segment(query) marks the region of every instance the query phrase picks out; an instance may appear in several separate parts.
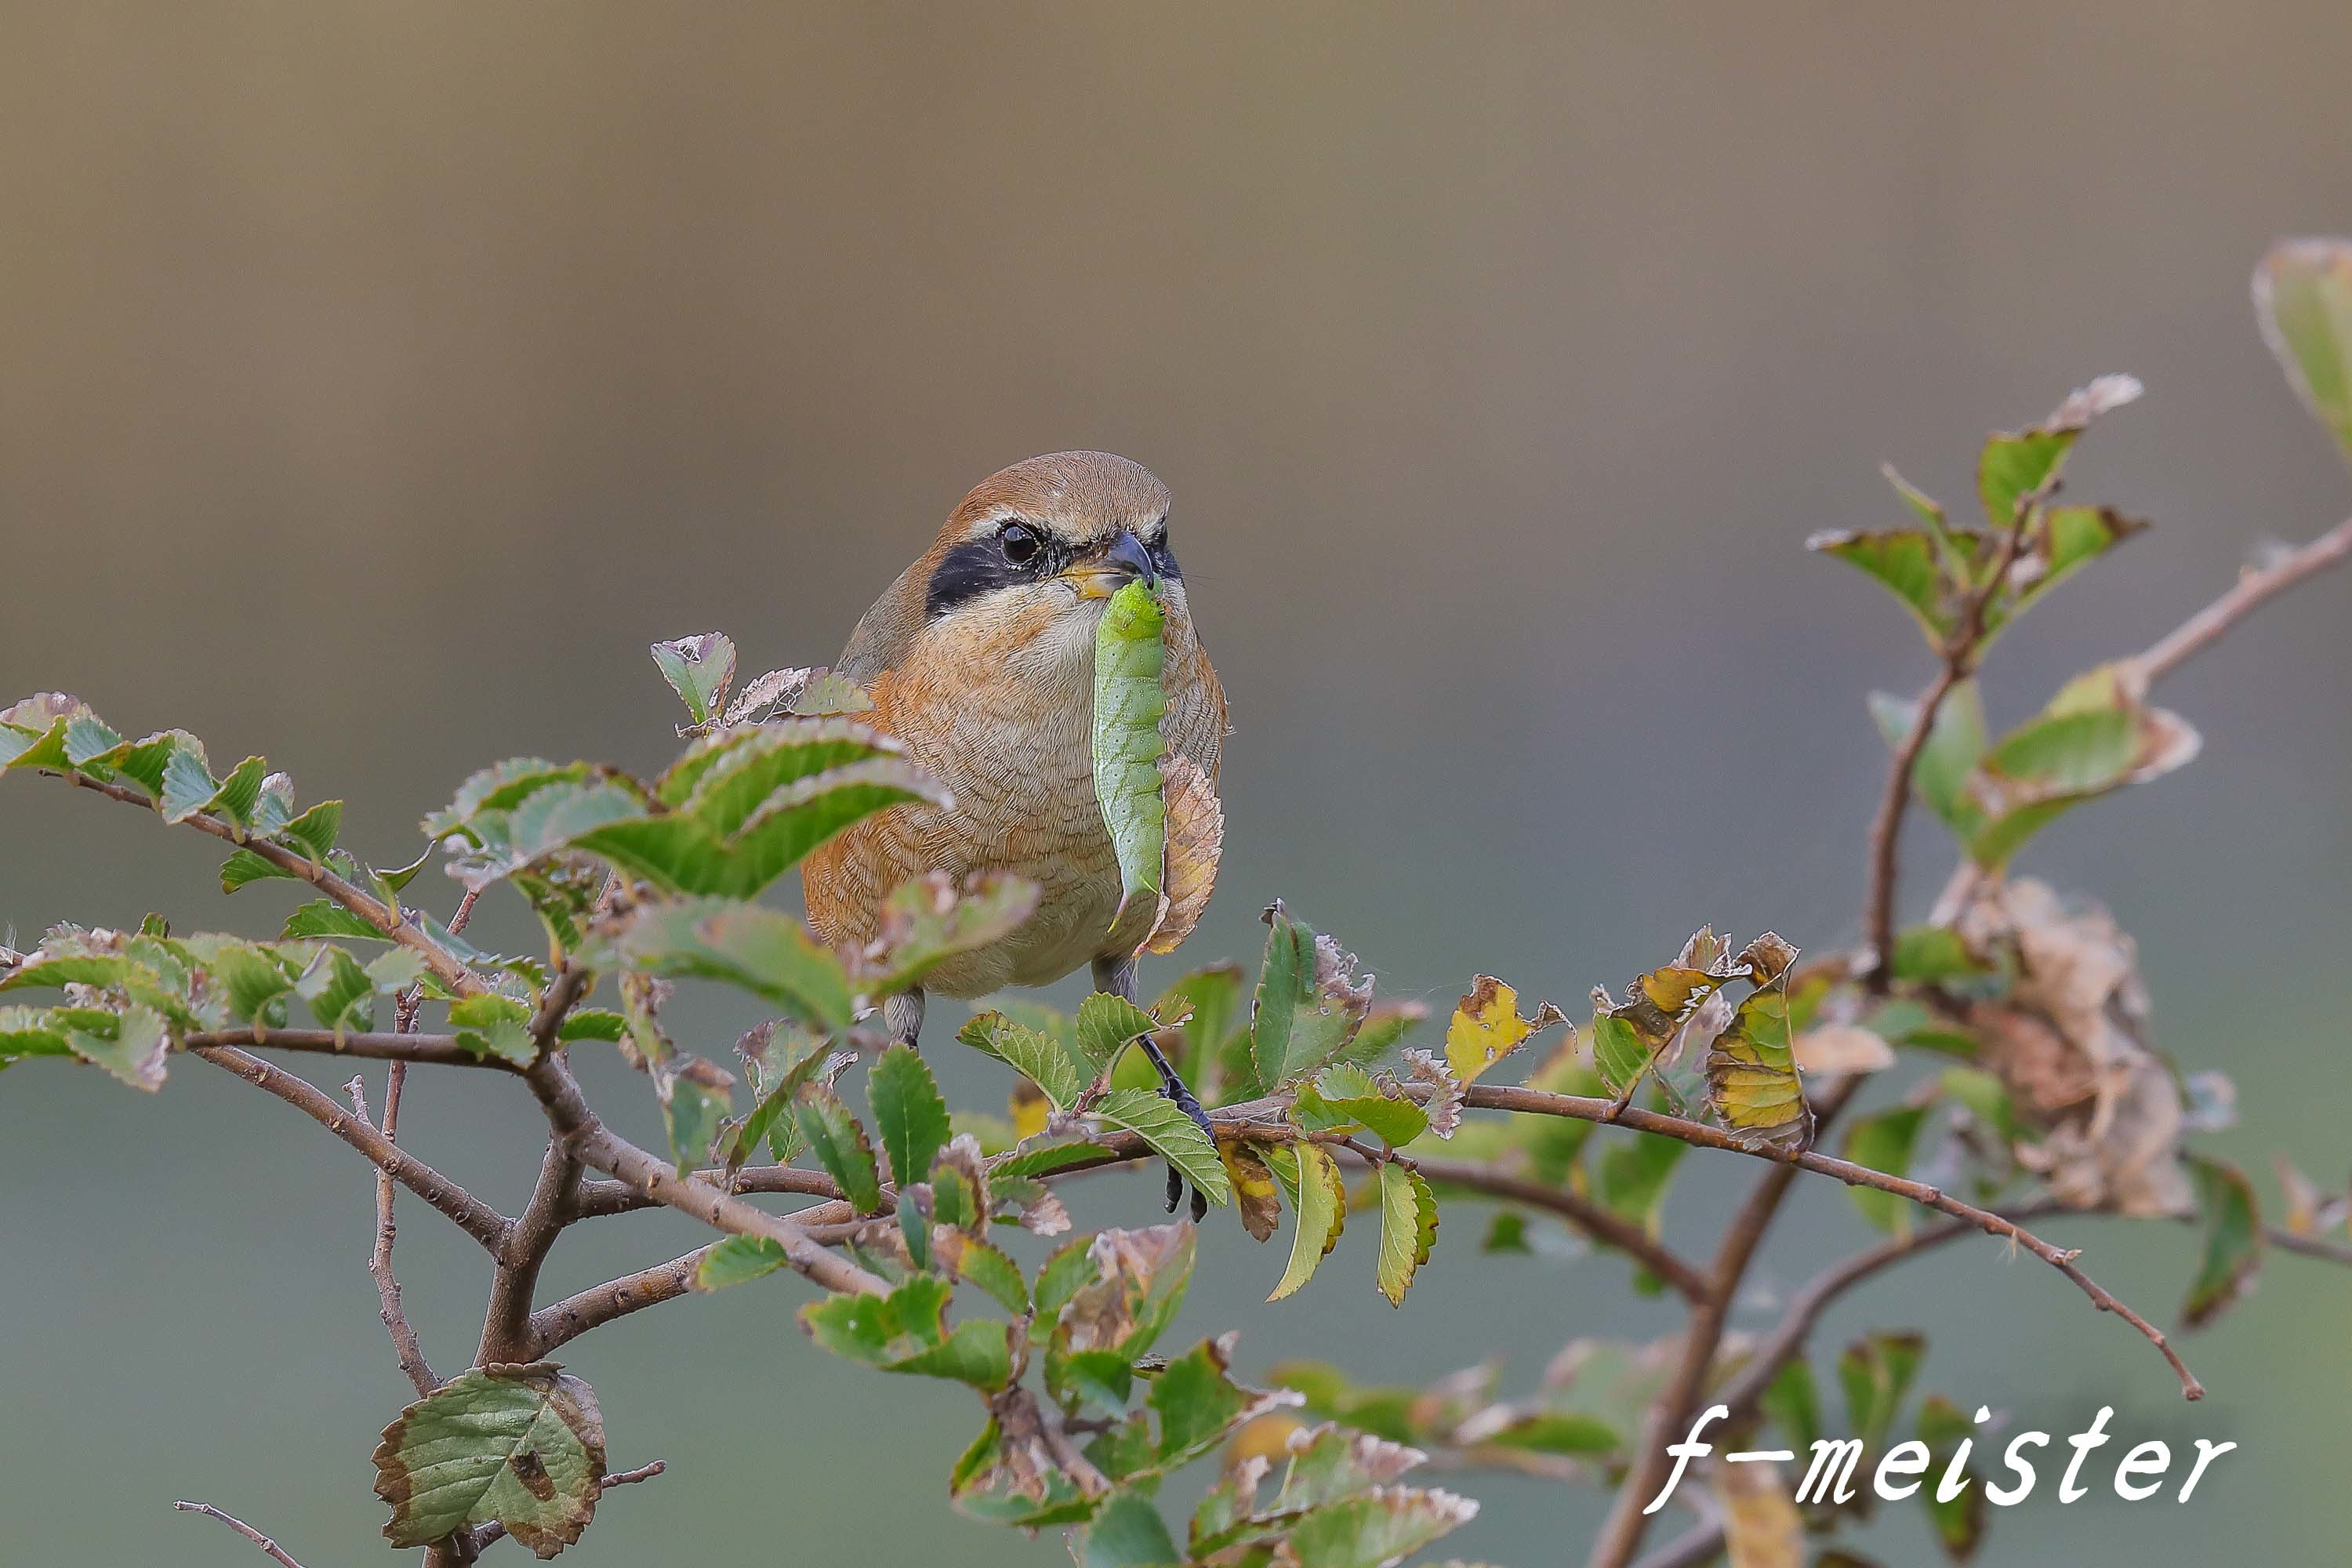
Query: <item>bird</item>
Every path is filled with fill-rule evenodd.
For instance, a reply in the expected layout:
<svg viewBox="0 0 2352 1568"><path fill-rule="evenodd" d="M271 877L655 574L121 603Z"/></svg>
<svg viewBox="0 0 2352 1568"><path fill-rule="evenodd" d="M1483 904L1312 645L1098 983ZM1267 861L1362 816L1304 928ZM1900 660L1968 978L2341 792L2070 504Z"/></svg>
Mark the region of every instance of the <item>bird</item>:
<svg viewBox="0 0 2352 1568"><path fill-rule="evenodd" d="M1113 594L1133 580L1154 586L1165 610L1163 740L1215 784L1227 722L1226 697L1193 625L1185 581L1169 538L1170 490L1142 465L1108 452L1066 451L1029 458L984 479L952 510L932 542L859 619L835 669L868 694L867 722L895 737L950 798L898 805L856 823L810 853L802 868L810 926L835 947L862 947L876 939L884 900L899 884L923 874L1013 873L1039 889L1034 912L999 942L954 956L928 972L924 985L886 998L882 1021L892 1040L918 1046L929 992L968 999L1012 986L1042 986L1088 964L1096 988L1135 1001L1136 954L1155 921L1150 899L1122 906L1122 875L1096 792L1091 747L1097 632ZM1142 1041L1171 1097L1207 1129L1201 1109L1147 1036Z"/></svg>

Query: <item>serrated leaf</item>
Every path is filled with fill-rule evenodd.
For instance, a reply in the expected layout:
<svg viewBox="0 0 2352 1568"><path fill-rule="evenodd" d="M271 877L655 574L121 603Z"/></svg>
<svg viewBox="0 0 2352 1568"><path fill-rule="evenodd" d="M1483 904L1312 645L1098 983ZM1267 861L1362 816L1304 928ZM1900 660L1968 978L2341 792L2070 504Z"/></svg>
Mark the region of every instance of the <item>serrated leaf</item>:
<svg viewBox="0 0 2352 1568"><path fill-rule="evenodd" d="M344 806L341 801L331 800L317 803L277 829L276 836L291 841L305 851L314 862L321 862L336 848Z"/></svg>
<svg viewBox="0 0 2352 1568"><path fill-rule="evenodd" d="M1185 1561L1185 1554L1177 1547L1160 1513L1146 1494L1121 1488L1109 1496L1085 1531L1085 1551L1078 1568L1173 1568Z"/></svg>
<svg viewBox="0 0 2352 1568"><path fill-rule="evenodd" d="M60 1015L71 1010L46 1009L13 1005L0 1007L0 1064L32 1056L66 1056L74 1054L68 1037L69 1021ZM102 1010L89 1008L89 1012L96 1015Z"/></svg>
<svg viewBox="0 0 2352 1568"><path fill-rule="evenodd" d="M732 1111L733 1076L709 1060L697 1055L672 1054L651 1065L651 1074L663 1113L667 1139L677 1172L682 1176L712 1160Z"/></svg>
<svg viewBox="0 0 2352 1568"><path fill-rule="evenodd" d="M515 757L476 772L462 783L448 806L425 819L421 828L428 838L437 840L465 827L482 813L510 810L534 793L552 784L583 782L593 772L593 765L583 762L560 763L538 757Z"/></svg>
<svg viewBox="0 0 2352 1568"><path fill-rule="evenodd" d="M857 1213L866 1215L879 1212L881 1202L880 1182L874 1152L865 1129L829 1087L818 1086L806 1090L794 1106L795 1120L807 1144Z"/></svg>
<svg viewBox="0 0 2352 1568"><path fill-rule="evenodd" d="M1081 1004L1076 1017L1076 1039L1080 1054L1098 1076L1105 1072L1138 1037L1158 1029L1158 1021L1137 1005L1113 994L1097 992L1087 996Z"/></svg>
<svg viewBox="0 0 2352 1568"><path fill-rule="evenodd" d="M649 905L635 917L619 942L619 958L632 969L666 977L692 975L735 984L826 1033L844 1033L854 1020L851 984L839 959L787 916L763 907L722 900L691 900Z"/></svg>
<svg viewBox="0 0 2352 1568"><path fill-rule="evenodd" d="M273 879L296 879L291 872L283 870L249 848L237 848L225 860L220 871L220 885L224 893L230 893L254 881Z"/></svg>
<svg viewBox="0 0 2352 1568"><path fill-rule="evenodd" d="M2272 247L2253 274L2254 304L2263 337L2305 405L2336 439L2344 456L2352 460L2352 244L2336 237L2286 240Z"/></svg>
<svg viewBox="0 0 2352 1568"><path fill-rule="evenodd" d="M1086 1251L1094 1277L1072 1290L1060 1307L1046 1343L1045 1375L1048 1390L1068 1408L1088 1399L1115 1411L1124 1408L1135 1358L1148 1351L1171 1321L1186 1293L1194 1258L1194 1232L1190 1223L1181 1222L1130 1230L1105 1230L1093 1237ZM1040 1313L1045 1310L1045 1280L1041 1277L1038 1297Z"/></svg>
<svg viewBox="0 0 2352 1568"><path fill-rule="evenodd" d="M2262 1262L2263 1241L2258 1201L2250 1180L2234 1166L2220 1161L2196 1157L2189 1162L2196 1181L2205 1239L2199 1268L2183 1307L2184 1321L2191 1327L2203 1327L2217 1320L2229 1307L2251 1290Z"/></svg>
<svg viewBox="0 0 2352 1568"><path fill-rule="evenodd" d="M664 679L685 705L694 725L707 724L721 706L736 670L737 650L733 641L723 634L713 632L692 637L652 644L650 652Z"/></svg>
<svg viewBox="0 0 2352 1568"><path fill-rule="evenodd" d="M1313 1275L1323 1258L1335 1248L1345 1224L1346 1198L1344 1184L1334 1159L1318 1144L1302 1142L1271 1150L1268 1162L1278 1177L1285 1177L1295 1214L1292 1251L1285 1273L1267 1300L1279 1300L1296 1292Z"/></svg>
<svg viewBox="0 0 2352 1568"><path fill-rule="evenodd" d="M1491 975L1475 975L1471 992L1461 998L1449 1024L1444 1052L1449 1067L1465 1085L1474 1082L1495 1063L1515 1052L1536 1033L1568 1021L1549 1001L1540 1005L1534 1019L1522 1018L1517 1012L1516 991Z"/></svg>
<svg viewBox="0 0 2352 1568"><path fill-rule="evenodd" d="M394 1546L424 1546L462 1528L497 1521L519 1542L546 1559L574 1542L592 1519L603 1485L606 1455L601 1416L593 1389L552 1363L469 1368L404 1411L385 1431L374 1453L375 1491L394 1510L383 1531Z"/></svg>
<svg viewBox="0 0 2352 1568"><path fill-rule="evenodd" d="M1264 912L1270 932L1252 1010L1252 1055L1259 1090L1269 1091L1303 1079L1337 1058L1354 1038L1369 1013L1373 977L1355 975L1357 960L1333 942L1289 917L1277 900Z"/></svg>
<svg viewBox="0 0 2352 1568"><path fill-rule="evenodd" d="M1848 1131L1844 1147L1845 1157L1853 1163L1900 1177L1908 1173L1919 1133L1927 1121L1929 1108L1921 1105L1897 1107L1855 1121ZM1849 1188L1848 1194L1856 1207L1874 1226L1897 1236L1910 1235L1916 1205L1897 1194L1860 1186Z"/></svg>
<svg viewBox="0 0 2352 1568"><path fill-rule="evenodd" d="M1225 1172L1208 1136L1172 1101L1153 1090L1112 1089L1088 1108L1087 1114L1110 1125L1136 1133L1156 1152L1167 1159L1193 1186L1214 1203L1223 1205L1232 1195Z"/></svg>
<svg viewBox="0 0 2352 1568"><path fill-rule="evenodd" d="M691 1284L695 1290L708 1292L760 1279L786 1267L788 1260L781 1245L766 1237L728 1236L706 1249L695 1270Z"/></svg>
<svg viewBox="0 0 2352 1568"><path fill-rule="evenodd" d="M925 801L943 805L950 798L942 786L917 766L897 756L876 756L783 784L760 803L734 832L722 834L693 808L661 815L616 820L573 837L572 847L600 856L669 892L692 896L754 897L824 840L860 819L893 805Z"/></svg>
<svg viewBox="0 0 2352 1568"><path fill-rule="evenodd" d="M1162 679L1164 613L1150 584L1138 579L1114 593L1098 625L1095 652L1092 746L1096 793L1120 868L1123 901L1139 898L1157 900L1163 884L1167 821L1159 760L1167 747L1160 728L1166 706Z"/></svg>
<svg viewBox="0 0 2352 1568"><path fill-rule="evenodd" d="M450 1005L449 1020L460 1045L478 1055L495 1058L527 1067L536 1056L536 1047L528 1028L531 1009L512 997L486 993L465 997Z"/></svg>
<svg viewBox="0 0 2352 1568"><path fill-rule="evenodd" d="M1075 1104L1083 1088L1078 1067L1060 1047L1040 1032L1013 1021L998 1011L978 1014L958 1032L958 1041L1006 1063L1024 1074L1043 1091L1056 1110L1066 1110Z"/></svg>
<svg viewBox="0 0 2352 1568"><path fill-rule="evenodd" d="M1302 1126L1316 1131L1337 1131L1359 1125L1373 1132L1391 1148L1401 1148L1421 1135L1429 1126L1428 1111L1406 1096L1391 1074L1383 1074L1377 1080L1358 1065L1342 1062L1327 1068L1300 1091L1293 1117Z"/></svg>
<svg viewBox="0 0 2352 1568"><path fill-rule="evenodd" d="M940 1149L947 1143L951 1131L948 1109L924 1060L910 1046L898 1042L885 1050L870 1070L868 1083L870 1107L897 1184L902 1187L925 1179Z"/></svg>
<svg viewBox="0 0 2352 1568"><path fill-rule="evenodd" d="M625 1020L623 1015L612 1010L597 1008L576 1008L567 1015L558 1031L558 1038L566 1044L583 1041L618 1042L625 1033Z"/></svg>
<svg viewBox="0 0 2352 1568"><path fill-rule="evenodd" d="M1730 1023L1714 1038L1704 1063L1710 1107L1723 1125L1744 1143L1790 1149L1809 1145L1813 1125L1794 1058L1786 983L1797 951L1768 931L1743 949L1738 962L1757 987L1734 1011Z"/></svg>
<svg viewBox="0 0 2352 1568"><path fill-rule="evenodd" d="M338 946L323 945L295 987L320 1027L340 1032L353 1024L363 1029L373 1022L373 1006L377 992L373 982L349 952Z"/></svg>
<svg viewBox="0 0 2352 1568"><path fill-rule="evenodd" d="M1400 1307L1419 1267L1429 1258L1438 1226L1437 1204L1428 1183L1418 1173L1391 1161L1380 1166L1379 1182L1382 1219L1377 1262L1377 1282L1391 1305Z"/></svg>

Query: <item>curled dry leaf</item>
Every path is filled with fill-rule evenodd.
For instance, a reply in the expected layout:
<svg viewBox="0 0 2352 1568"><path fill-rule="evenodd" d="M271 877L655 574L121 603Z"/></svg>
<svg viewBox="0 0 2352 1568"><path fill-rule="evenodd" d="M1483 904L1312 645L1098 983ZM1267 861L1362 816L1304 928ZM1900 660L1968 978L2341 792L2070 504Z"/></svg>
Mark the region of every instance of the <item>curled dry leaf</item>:
<svg viewBox="0 0 2352 1568"><path fill-rule="evenodd" d="M1429 1131L1441 1139L1451 1139L1460 1124L1466 1089L1446 1063L1429 1051L1412 1047L1403 1053L1412 1080L1430 1082L1434 1088L1423 1106L1429 1115Z"/></svg>
<svg viewBox="0 0 2352 1568"><path fill-rule="evenodd" d="M1142 950L1160 954L1173 952L1195 928L1212 896L1221 858L1224 826L1222 805L1205 772L1188 756L1171 751L1160 759L1165 809L1164 871L1157 919Z"/></svg>
<svg viewBox="0 0 2352 1568"><path fill-rule="evenodd" d="M2043 882L2021 879L1981 898L1963 914L1961 929L1979 952L2005 948L2016 955L2017 982L2006 996L1970 1004L1968 1018L1985 1047L1984 1066L2001 1076L2021 1118L2038 1133L2038 1142L2019 1147L2019 1161L2042 1174L2059 1200L2080 1207L2112 1206L2129 1215L2176 1215L2193 1206L2193 1189L2179 1158L2185 1112L2174 1074L2147 1047L2148 1004L2133 942L2104 910L2093 906L2070 908Z"/></svg>

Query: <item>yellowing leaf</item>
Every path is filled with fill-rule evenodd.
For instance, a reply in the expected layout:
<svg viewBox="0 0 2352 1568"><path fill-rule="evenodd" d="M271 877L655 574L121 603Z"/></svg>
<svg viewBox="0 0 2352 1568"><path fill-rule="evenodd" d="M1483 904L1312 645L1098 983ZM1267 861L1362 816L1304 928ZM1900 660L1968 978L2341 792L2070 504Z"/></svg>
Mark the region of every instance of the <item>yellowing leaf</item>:
<svg viewBox="0 0 2352 1568"><path fill-rule="evenodd" d="M1519 1047L1533 1034L1568 1021L1557 1007L1546 1001L1532 1020L1522 1018L1517 1010L1517 991L1490 975L1475 975L1471 992L1461 998L1449 1025L1445 1047L1446 1061L1458 1079L1465 1085L1474 1081L1493 1065Z"/></svg>
<svg viewBox="0 0 2352 1568"><path fill-rule="evenodd" d="M1218 1151L1231 1183L1234 1205L1248 1234L1258 1242L1268 1240L1278 1226L1280 1210L1274 1176L1261 1147L1244 1141L1219 1141Z"/></svg>
<svg viewBox="0 0 2352 1568"><path fill-rule="evenodd" d="M1756 940L1740 954L1740 962L1758 988L1739 1005L1729 1026L1715 1039L1705 1062L1711 1105L1718 1118L1742 1142L1801 1149L1810 1142L1812 1122L1794 1058L1789 1019L1786 976L1796 957L1795 950L1769 931Z"/></svg>
<svg viewBox="0 0 2352 1568"><path fill-rule="evenodd" d="M1034 1082L1024 1077L1016 1080L1009 1100L1009 1115L1016 1142L1042 1133L1045 1129L1052 1108L1051 1102Z"/></svg>

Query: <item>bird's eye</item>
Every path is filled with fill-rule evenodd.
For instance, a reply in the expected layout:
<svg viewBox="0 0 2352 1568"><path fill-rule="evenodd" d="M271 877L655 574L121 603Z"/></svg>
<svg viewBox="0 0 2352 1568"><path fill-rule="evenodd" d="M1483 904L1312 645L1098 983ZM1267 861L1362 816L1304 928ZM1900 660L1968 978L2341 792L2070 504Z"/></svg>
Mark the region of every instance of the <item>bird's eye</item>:
<svg viewBox="0 0 2352 1568"><path fill-rule="evenodd" d="M1007 523L1000 531L999 543L1004 558L1013 565L1025 565L1036 557L1041 548L1040 541L1034 531L1025 524L1016 521Z"/></svg>

